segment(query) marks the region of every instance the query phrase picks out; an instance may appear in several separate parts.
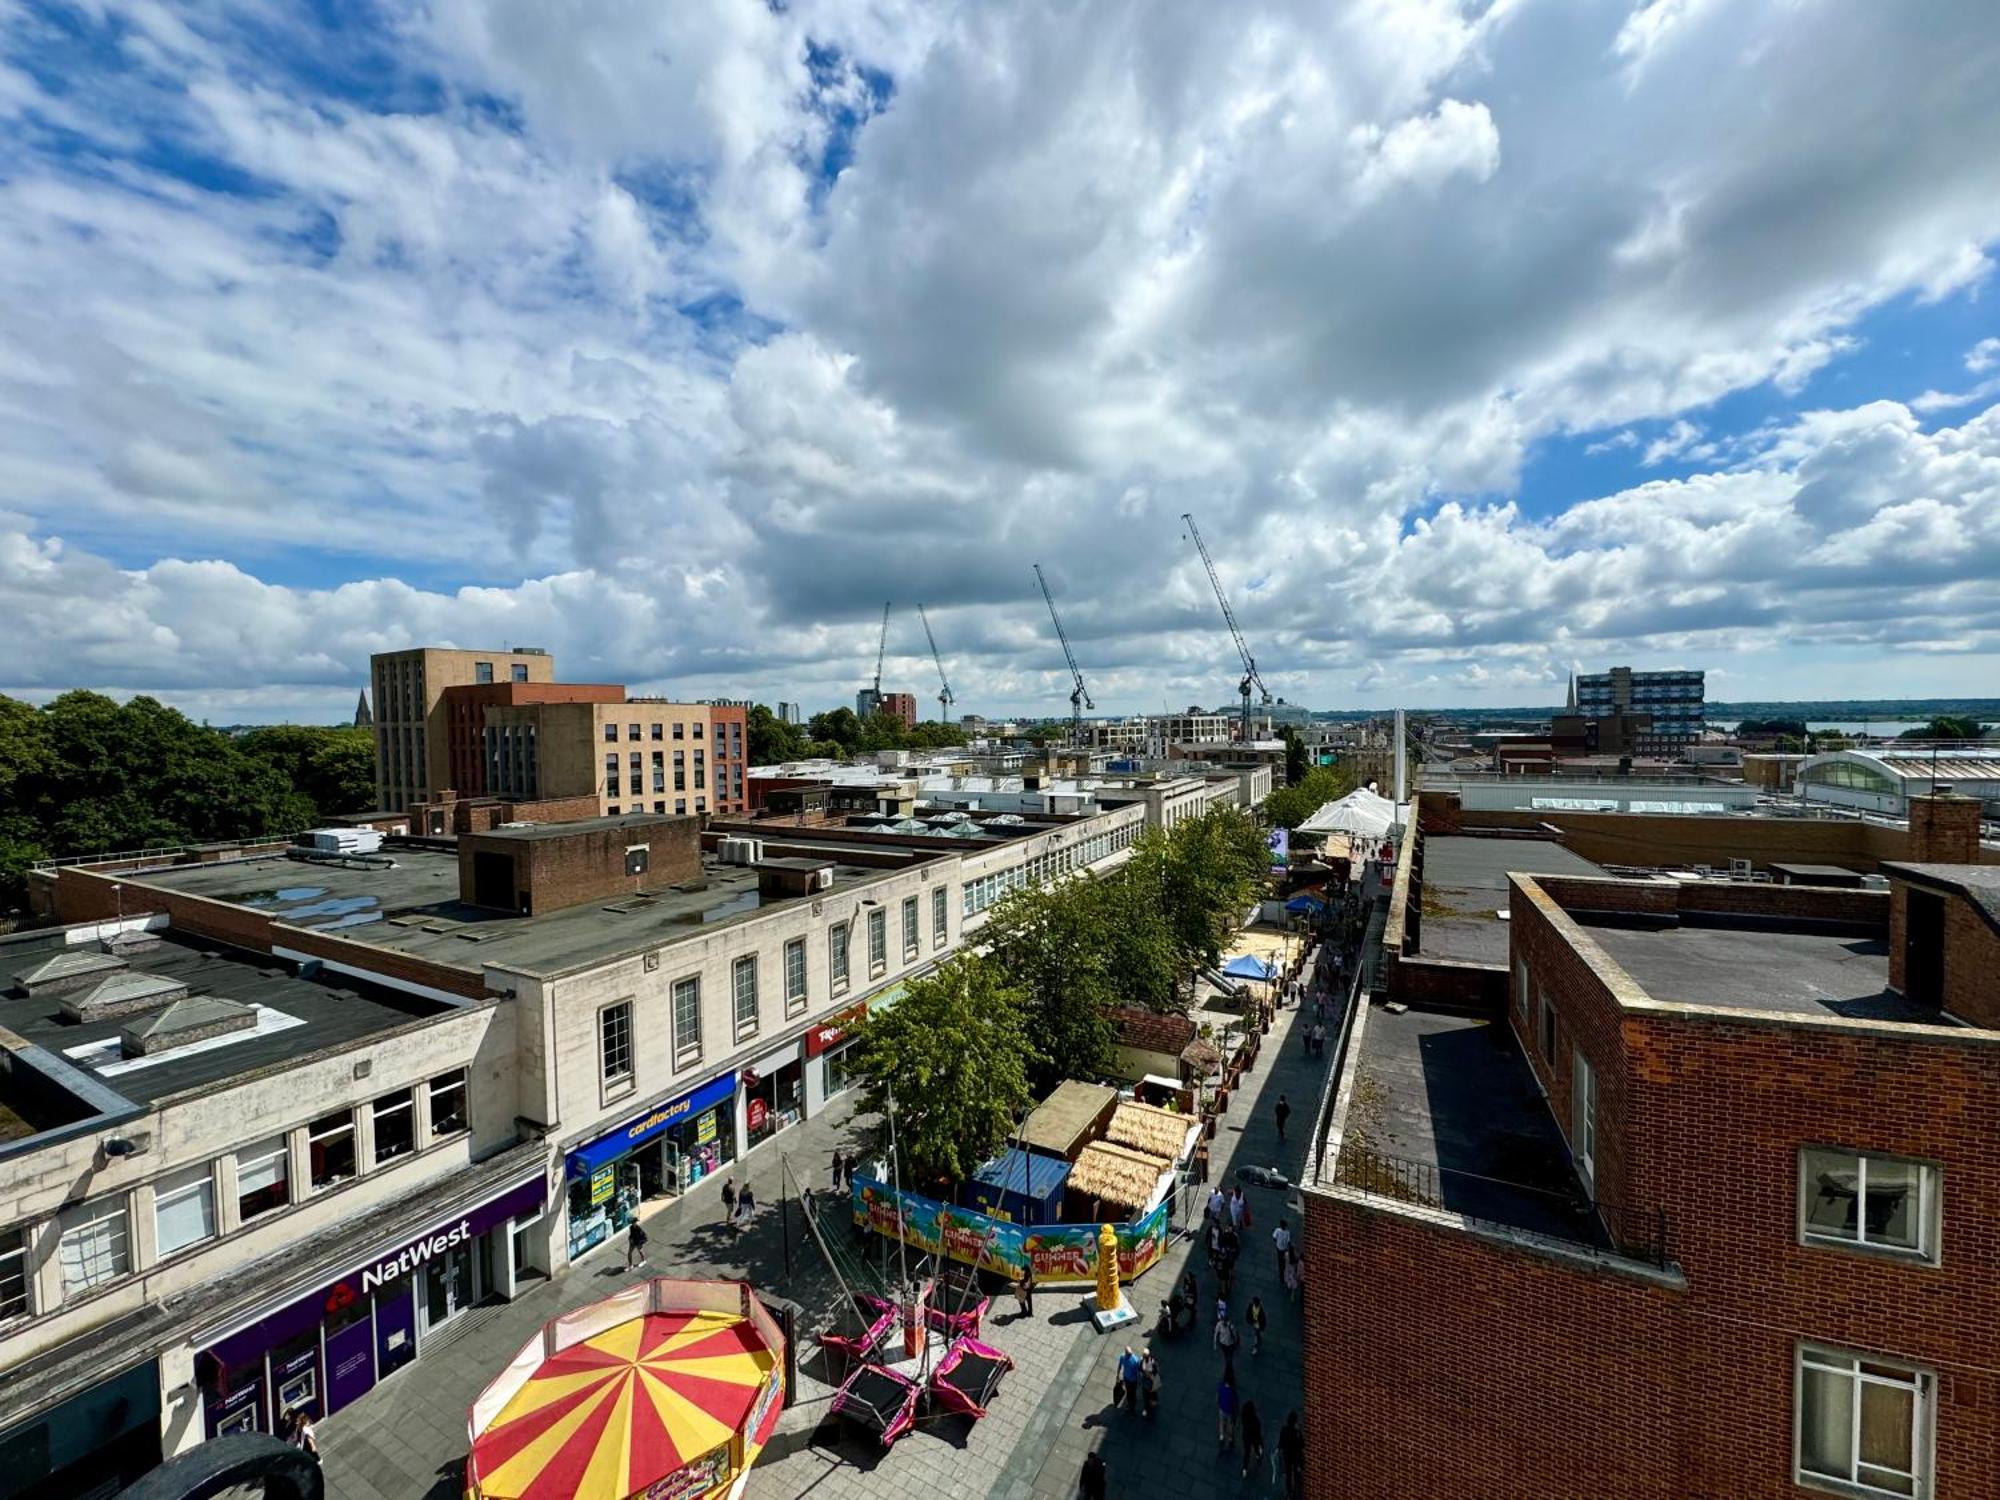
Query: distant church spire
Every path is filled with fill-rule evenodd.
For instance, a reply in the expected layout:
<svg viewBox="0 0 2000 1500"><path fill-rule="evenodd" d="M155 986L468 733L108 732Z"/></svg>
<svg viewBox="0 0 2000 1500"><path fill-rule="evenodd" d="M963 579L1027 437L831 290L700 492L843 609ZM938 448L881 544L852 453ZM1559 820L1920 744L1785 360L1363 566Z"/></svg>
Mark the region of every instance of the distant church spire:
<svg viewBox="0 0 2000 1500"><path fill-rule="evenodd" d="M1576 680L1574 670L1569 674L1568 683L1568 691L1566 705L1566 712L1573 714L1577 711L1577 705Z"/></svg>
<svg viewBox="0 0 2000 1500"><path fill-rule="evenodd" d="M370 727L372 723L372 715L364 688L360 693L353 721L354 727Z"/></svg>

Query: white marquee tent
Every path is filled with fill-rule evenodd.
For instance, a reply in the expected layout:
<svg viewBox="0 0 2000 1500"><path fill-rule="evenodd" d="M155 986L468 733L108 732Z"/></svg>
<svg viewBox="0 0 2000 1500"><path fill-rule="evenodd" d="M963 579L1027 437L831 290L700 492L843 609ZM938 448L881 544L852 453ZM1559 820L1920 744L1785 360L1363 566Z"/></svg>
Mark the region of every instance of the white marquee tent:
<svg viewBox="0 0 2000 1500"><path fill-rule="evenodd" d="M1295 831L1302 833L1322 833L1339 832L1375 838L1387 835L1397 821L1395 804L1391 800L1365 788L1360 788L1337 800L1323 805Z"/></svg>

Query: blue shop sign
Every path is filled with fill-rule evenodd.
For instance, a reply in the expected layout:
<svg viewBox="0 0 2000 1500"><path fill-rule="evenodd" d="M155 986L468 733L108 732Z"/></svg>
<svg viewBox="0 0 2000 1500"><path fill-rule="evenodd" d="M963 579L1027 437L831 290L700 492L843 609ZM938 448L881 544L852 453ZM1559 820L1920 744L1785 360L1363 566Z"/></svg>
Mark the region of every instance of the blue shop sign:
<svg viewBox="0 0 2000 1500"><path fill-rule="evenodd" d="M667 1102L632 1119L616 1129L566 1155L566 1174L571 1179L585 1176L697 1114L731 1100L737 1086L737 1074L732 1070L690 1093Z"/></svg>

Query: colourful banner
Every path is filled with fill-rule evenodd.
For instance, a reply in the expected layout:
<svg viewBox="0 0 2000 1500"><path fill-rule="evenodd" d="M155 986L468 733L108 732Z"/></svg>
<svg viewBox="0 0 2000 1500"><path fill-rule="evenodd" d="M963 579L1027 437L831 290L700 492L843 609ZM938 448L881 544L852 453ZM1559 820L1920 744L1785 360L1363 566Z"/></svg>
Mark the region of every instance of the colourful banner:
<svg viewBox="0 0 2000 1500"><path fill-rule="evenodd" d="M852 1212L856 1225L906 1242L924 1252L945 1257L1013 1280L1031 1263L1037 1284L1095 1284L1098 1226L1090 1224L1024 1226L908 1192L901 1193L872 1179L855 1179L852 1189ZM1130 1280L1155 1264L1164 1252L1168 1231L1169 1203L1165 1202L1135 1223L1115 1225L1122 1278Z"/></svg>

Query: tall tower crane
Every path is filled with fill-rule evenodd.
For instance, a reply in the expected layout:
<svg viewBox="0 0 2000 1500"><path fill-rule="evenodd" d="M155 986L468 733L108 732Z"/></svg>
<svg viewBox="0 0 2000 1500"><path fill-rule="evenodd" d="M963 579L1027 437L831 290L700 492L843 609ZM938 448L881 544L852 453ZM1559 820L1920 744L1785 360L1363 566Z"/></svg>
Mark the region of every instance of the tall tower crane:
<svg viewBox="0 0 2000 1500"><path fill-rule="evenodd" d="M885 601L877 656L871 686L857 693L857 715L865 721L880 708L882 699L881 680L891 602Z"/></svg>
<svg viewBox="0 0 2000 1500"><path fill-rule="evenodd" d="M1086 707L1094 712L1095 706L1087 690L1086 683L1068 640L1041 567L1037 562L1033 567L1073 679L1073 687L1069 696L1072 711L1070 737L1072 746L1080 747L1083 739L1082 726L1082 712Z"/></svg>
<svg viewBox="0 0 2000 1500"><path fill-rule="evenodd" d="M1243 675L1239 683L1241 702L1240 738L1246 742L1251 739L1252 687L1261 695L1261 702L1268 706L1273 698L1262 680L1253 656L1241 631L1215 567L1191 513L1183 513L1182 517L1201 557L1243 667Z"/></svg>
<svg viewBox="0 0 2000 1500"><path fill-rule="evenodd" d="M955 701L942 660L923 605L919 603L918 608L923 627L939 673L941 686L938 696L941 723L950 723L950 708Z"/></svg>

